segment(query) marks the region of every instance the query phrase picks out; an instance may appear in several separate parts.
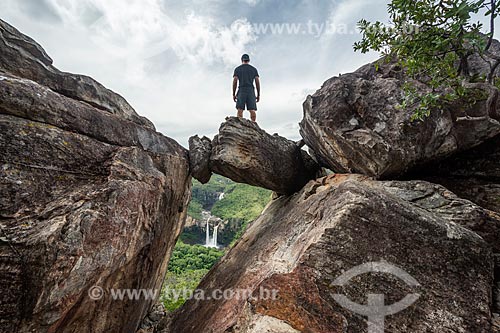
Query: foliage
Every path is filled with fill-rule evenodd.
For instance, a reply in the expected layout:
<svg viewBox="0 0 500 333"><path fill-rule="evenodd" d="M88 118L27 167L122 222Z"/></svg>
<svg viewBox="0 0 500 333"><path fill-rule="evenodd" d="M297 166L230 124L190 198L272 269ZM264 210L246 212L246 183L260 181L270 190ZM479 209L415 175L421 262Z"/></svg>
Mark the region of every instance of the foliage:
<svg viewBox="0 0 500 333"><path fill-rule="evenodd" d="M271 192L267 190L258 188L243 184L237 184L228 179L221 176L214 175L208 184L203 185L194 179L193 184L192 200L188 209L188 215L200 220L202 209L211 208L213 214L227 220L232 219L238 219L244 222L242 227L235 237L239 237L248 223L258 217L271 198ZM173 311L184 303L190 292L194 291L203 277L225 252L214 248L209 248L199 245L189 245L182 242L198 236L188 231L184 230L171 256L165 281L162 289L161 300L168 311ZM213 203L213 199L218 197L219 193L225 193L224 198Z"/></svg>
<svg viewBox="0 0 500 333"><path fill-rule="evenodd" d="M215 203L212 209L213 214L223 219L228 219L235 218L243 220L245 222L250 222L257 218L271 199L271 192L268 190L243 184L236 184L231 191L225 194L223 199Z"/></svg>
<svg viewBox="0 0 500 333"><path fill-rule="evenodd" d="M211 178L209 182L206 184L202 184L198 181L194 179L193 180L193 189L196 193L198 191L215 192L224 192L227 187L235 184L234 183L234 182L227 178L220 175L214 174Z"/></svg>
<svg viewBox="0 0 500 333"><path fill-rule="evenodd" d="M210 180L207 184L201 184L198 180L193 179L192 193L192 201L200 203L202 207L206 209L210 209L214 202L214 196L218 196L218 193L226 192L232 188L235 183L228 179L222 176L218 175L213 175Z"/></svg>
<svg viewBox="0 0 500 333"><path fill-rule="evenodd" d="M179 240L174 249L169 263L168 270L161 293L161 300L167 310L172 311L181 306L189 295L189 293L195 290L201 280L213 265L217 262L224 252L214 248L209 248L199 245L188 245Z"/></svg>
<svg viewBox="0 0 500 333"><path fill-rule="evenodd" d="M205 233L201 234L197 227L195 230L193 227L185 227L181 234L179 238L179 240L183 242L183 243L195 245L193 244L202 244L205 239Z"/></svg>
<svg viewBox="0 0 500 333"><path fill-rule="evenodd" d="M493 37L494 29L494 21L499 12L500 0L492 0L488 2L484 0L392 0L388 8L393 27L379 22L371 23L362 19L358 24L363 36L361 41L355 43L354 49L365 53L373 50L382 53L386 60L397 59L410 78L423 80L432 90L424 94L418 94L413 84L408 81L403 88L405 95L402 107L417 107L413 119L422 119L430 114L431 110L439 109L443 102L453 102L467 95L469 88L465 88L463 81L475 82L479 80L492 82L494 69L500 61L492 65L492 71L487 78L470 77L468 59L474 53L490 55L488 51ZM491 22L489 38L485 38L481 31L483 27L480 22L471 22L473 14L482 14L490 16Z"/></svg>
<svg viewBox="0 0 500 333"><path fill-rule="evenodd" d="M198 200L192 199L188 207L188 215L195 219L200 220L202 219L202 215L201 215L203 207L201 203Z"/></svg>
<svg viewBox="0 0 500 333"><path fill-rule="evenodd" d="M210 269L222 255L223 251L213 248L208 248L201 245L191 245L185 244L181 241L178 241L175 247L170 260L168 268L168 271L177 274L189 271L203 269Z"/></svg>
<svg viewBox="0 0 500 333"><path fill-rule="evenodd" d="M239 231L235 232L235 235L225 234L224 237L230 237L226 244L239 237L245 229L247 224L257 218L270 200L271 196L271 191L244 184L238 184L222 176L217 175L213 175L210 181L206 184L202 184L193 179L192 200L188 209L188 215L200 221L202 209L210 209L212 214L226 220L232 220L241 221L242 225ZM192 244L200 236L188 230L184 230L181 236L181 240ZM220 193L224 193L224 198L218 201L218 198Z"/></svg>
<svg viewBox="0 0 500 333"><path fill-rule="evenodd" d="M237 184L232 191L226 194L224 198L215 204L212 210L213 214L223 219L238 219L243 221L241 228L235 234L230 244L231 247L241 236L246 229L249 223L257 218L271 199L271 191L243 184Z"/></svg>
<svg viewBox="0 0 500 333"><path fill-rule="evenodd" d="M161 294L160 299L167 311L173 311L182 306L189 296L189 292L194 291L203 277L205 276L208 271L207 269L201 269L199 270L193 270L178 274L170 272L167 272Z"/></svg>
<svg viewBox="0 0 500 333"><path fill-rule="evenodd" d="M188 209L188 214L196 219L200 219L202 209L211 204L209 198L212 198L220 193L224 193L224 198L220 200L216 200L211 209L211 213L223 219L230 219L235 218L247 221L251 221L258 217L264 208L270 200L271 192L268 190L244 184L238 184L222 176L214 175L207 184L202 184L193 179L192 199Z"/></svg>
<svg viewBox="0 0 500 333"><path fill-rule="evenodd" d="M203 209L209 210L215 201L213 197L217 197L219 193L225 192L233 187L234 183L230 180L222 176L218 175L213 175L210 180L207 184L202 184L194 178L192 181L192 198L190 203L188 207L188 214L195 219L199 220L202 218L201 213Z"/></svg>

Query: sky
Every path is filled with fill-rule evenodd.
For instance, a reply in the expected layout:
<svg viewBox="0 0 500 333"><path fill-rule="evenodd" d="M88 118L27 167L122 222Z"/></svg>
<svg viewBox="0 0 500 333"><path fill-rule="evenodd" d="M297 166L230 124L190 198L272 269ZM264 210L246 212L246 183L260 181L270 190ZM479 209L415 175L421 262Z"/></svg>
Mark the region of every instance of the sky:
<svg viewBox="0 0 500 333"><path fill-rule="evenodd" d="M378 53L363 54L353 51L352 44L361 38L355 26L360 19L388 21L386 0L87 0L0 0L0 17L40 43L54 60L54 65L61 70L90 76L127 99L137 112L153 121L158 131L173 138L186 147L188 138L195 134L213 137L226 117L236 114L231 89L233 69L241 63L240 59L243 52L251 56L251 64L258 68L262 87L261 100L258 106L258 124L270 134L277 133L295 141L300 138L298 124L302 118L302 104L307 95L314 93L330 77L352 71L378 58Z"/></svg>

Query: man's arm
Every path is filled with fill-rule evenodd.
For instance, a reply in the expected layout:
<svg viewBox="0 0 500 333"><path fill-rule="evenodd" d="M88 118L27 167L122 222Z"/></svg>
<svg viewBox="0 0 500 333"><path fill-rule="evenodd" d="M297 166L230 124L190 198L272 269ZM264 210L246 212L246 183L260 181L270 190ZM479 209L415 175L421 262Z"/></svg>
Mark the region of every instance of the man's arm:
<svg viewBox="0 0 500 333"><path fill-rule="evenodd" d="M238 80L238 78L239 77L235 76L233 78L232 93L233 91L233 100L236 102L237 101L236 92Z"/></svg>
<svg viewBox="0 0 500 333"><path fill-rule="evenodd" d="M256 101L259 102L260 100L260 78L257 76L255 79L256 88L257 90L257 94Z"/></svg>

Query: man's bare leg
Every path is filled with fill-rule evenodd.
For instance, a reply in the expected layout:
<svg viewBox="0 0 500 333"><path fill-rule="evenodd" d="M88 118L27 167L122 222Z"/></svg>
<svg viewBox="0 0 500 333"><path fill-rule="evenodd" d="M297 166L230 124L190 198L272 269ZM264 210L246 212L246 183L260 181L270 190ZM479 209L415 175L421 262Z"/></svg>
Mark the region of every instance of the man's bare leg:
<svg viewBox="0 0 500 333"><path fill-rule="evenodd" d="M254 110L249 110L251 116L251 120L254 122L256 122L256 111Z"/></svg>
<svg viewBox="0 0 500 333"><path fill-rule="evenodd" d="M237 109L237 116L240 118L244 117L243 116L243 110L241 109Z"/></svg>

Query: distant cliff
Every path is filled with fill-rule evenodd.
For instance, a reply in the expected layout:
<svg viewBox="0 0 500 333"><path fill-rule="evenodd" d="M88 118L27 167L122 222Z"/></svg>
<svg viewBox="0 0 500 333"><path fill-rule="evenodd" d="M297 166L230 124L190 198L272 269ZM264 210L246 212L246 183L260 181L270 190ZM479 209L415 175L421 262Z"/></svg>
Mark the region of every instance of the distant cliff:
<svg viewBox="0 0 500 333"><path fill-rule="evenodd" d="M224 247L230 245L241 233L247 224L257 218L271 199L271 192L267 190L243 184L239 184L219 175L214 175L207 184L203 185L193 179L192 197L188 211L188 219L181 237L182 241L189 244L205 244L206 238L206 223L208 218L212 234L214 226L218 225L218 243Z"/></svg>

